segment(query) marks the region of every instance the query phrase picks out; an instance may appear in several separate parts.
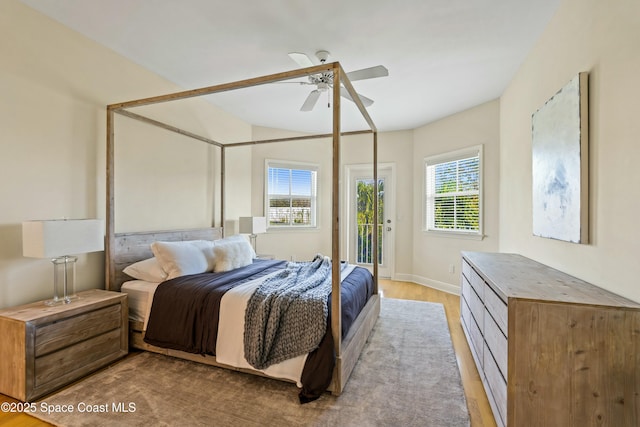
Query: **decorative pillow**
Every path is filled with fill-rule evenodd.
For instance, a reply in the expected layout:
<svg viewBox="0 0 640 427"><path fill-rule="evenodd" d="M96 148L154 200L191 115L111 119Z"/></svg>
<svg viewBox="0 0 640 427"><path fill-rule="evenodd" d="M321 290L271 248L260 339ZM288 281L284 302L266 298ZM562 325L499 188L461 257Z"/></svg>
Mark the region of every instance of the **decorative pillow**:
<svg viewBox="0 0 640 427"><path fill-rule="evenodd" d="M167 273L164 271L157 258L153 257L135 263L128 266L123 270L124 273L136 279L151 282L158 283L167 279Z"/></svg>
<svg viewBox="0 0 640 427"><path fill-rule="evenodd" d="M235 235L229 236L222 239L216 240L212 242L214 245L218 245L223 244L230 242L239 242L237 241L248 243L252 256L252 258L256 258L257 256L253 248L249 242L248 237L244 235L237 234Z"/></svg>
<svg viewBox="0 0 640 427"><path fill-rule="evenodd" d="M240 235L241 239L225 239L217 241L214 246L215 262L214 272L221 272L228 271L248 265L252 264L255 253L253 249L247 240Z"/></svg>
<svg viewBox="0 0 640 427"><path fill-rule="evenodd" d="M163 269L167 274L167 279L170 279L181 276L206 272L209 267L209 263L201 246L191 241L183 241L179 242L152 242L151 249L153 253L158 260Z"/></svg>
<svg viewBox="0 0 640 427"><path fill-rule="evenodd" d="M194 244L203 252L205 257L207 261L207 272L213 271L215 264L215 255L213 250L214 246L214 241L200 240L188 241Z"/></svg>

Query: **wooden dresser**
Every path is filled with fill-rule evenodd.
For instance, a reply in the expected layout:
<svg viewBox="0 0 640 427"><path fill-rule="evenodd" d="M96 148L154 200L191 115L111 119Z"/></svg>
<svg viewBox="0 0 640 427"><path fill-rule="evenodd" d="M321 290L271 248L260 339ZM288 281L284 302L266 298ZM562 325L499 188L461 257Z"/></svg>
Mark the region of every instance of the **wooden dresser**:
<svg viewBox="0 0 640 427"><path fill-rule="evenodd" d="M498 426L640 426L640 304L624 298L517 254L463 252L461 282L461 321Z"/></svg>
<svg viewBox="0 0 640 427"><path fill-rule="evenodd" d="M90 290L76 294L80 297L68 304L50 307L41 302L0 310L0 393L25 401L32 401L128 354L128 308L126 294L101 290Z"/></svg>

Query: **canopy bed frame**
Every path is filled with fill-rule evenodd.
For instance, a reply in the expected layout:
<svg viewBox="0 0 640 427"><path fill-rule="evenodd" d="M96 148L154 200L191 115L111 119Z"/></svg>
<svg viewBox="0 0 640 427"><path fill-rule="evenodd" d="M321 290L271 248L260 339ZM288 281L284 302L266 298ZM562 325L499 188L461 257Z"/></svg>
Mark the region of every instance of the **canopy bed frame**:
<svg viewBox="0 0 640 427"><path fill-rule="evenodd" d="M340 394L352 371L379 314L380 300L378 293L378 263L374 261L372 269L374 284L373 294L344 339L341 334L340 251L340 147L342 135L372 134L374 195L378 193L377 164L377 129L339 62L325 64L229 83L115 104L107 105L106 208L106 286L108 290L119 291L127 276L121 271L128 265L151 256L150 243L157 240L171 240L175 241L201 239L215 240L221 238L223 233L222 227L216 227L214 219L210 227L200 229L154 232L141 232L115 233L115 190L114 181L115 113L216 146L220 149L220 224L225 224L225 150L242 146L331 137L333 154L332 163L332 248L331 252L332 266L331 330L333 337L336 361L330 392ZM308 135L298 137L228 143L223 143L130 111L131 108L180 100L266 84L312 75L321 73L333 73L332 133ZM341 133L341 85L348 92L369 127L365 130ZM133 334L131 338L131 346L219 366L214 357L163 349L145 344L140 337ZM378 260L378 233L372 233L373 259ZM374 200L374 223L378 223L378 201ZM137 326L132 324L132 330L142 330Z"/></svg>

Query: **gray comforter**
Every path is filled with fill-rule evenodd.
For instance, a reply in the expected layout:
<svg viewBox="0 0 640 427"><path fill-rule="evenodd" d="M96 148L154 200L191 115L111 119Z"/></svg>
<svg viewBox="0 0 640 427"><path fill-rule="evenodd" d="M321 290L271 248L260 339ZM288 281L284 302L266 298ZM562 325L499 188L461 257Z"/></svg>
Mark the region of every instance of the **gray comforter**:
<svg viewBox="0 0 640 427"><path fill-rule="evenodd" d="M244 350L247 361L257 369L263 369L271 365L312 351L318 347L327 330L328 304L328 297L331 292L331 259L317 254L312 262L289 262L286 269L267 279L258 288L249 300L245 315Z"/></svg>

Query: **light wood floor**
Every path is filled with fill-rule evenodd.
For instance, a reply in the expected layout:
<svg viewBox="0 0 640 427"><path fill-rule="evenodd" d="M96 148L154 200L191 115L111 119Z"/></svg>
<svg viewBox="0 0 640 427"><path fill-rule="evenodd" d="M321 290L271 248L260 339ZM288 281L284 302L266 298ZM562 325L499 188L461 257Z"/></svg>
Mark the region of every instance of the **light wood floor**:
<svg viewBox="0 0 640 427"><path fill-rule="evenodd" d="M459 296L450 294L412 283L380 280L380 289L383 297L443 303L444 306L460 371L465 394L470 414L472 427L492 427L496 426L488 401L460 324L459 306L460 302ZM39 427L51 425L25 414L17 413L9 413L0 411L0 425L12 427ZM0 402L18 402L0 394Z"/></svg>

